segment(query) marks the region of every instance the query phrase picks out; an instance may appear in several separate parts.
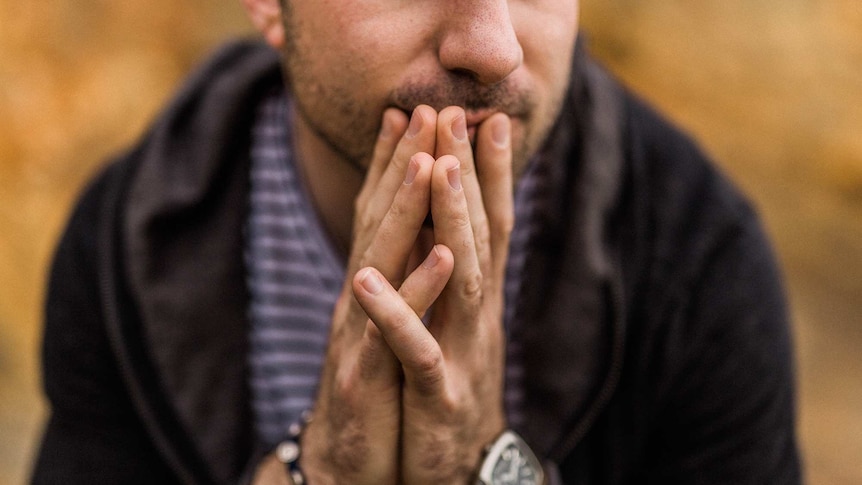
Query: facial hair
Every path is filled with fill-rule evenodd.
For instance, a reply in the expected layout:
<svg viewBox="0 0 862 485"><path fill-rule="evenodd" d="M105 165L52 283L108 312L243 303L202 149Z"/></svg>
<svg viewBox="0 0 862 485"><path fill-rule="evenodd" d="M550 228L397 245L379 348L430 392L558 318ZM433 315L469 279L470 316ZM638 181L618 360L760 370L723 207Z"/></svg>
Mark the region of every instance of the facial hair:
<svg viewBox="0 0 862 485"><path fill-rule="evenodd" d="M291 1L285 1L283 13L286 35L283 65L288 88L291 92L296 110L310 130L346 162L360 173L364 173L370 161L379 130L383 111L390 107L400 109L409 116L418 104L426 104L439 111L448 106L459 106L468 111L504 112L518 122L521 132L517 138L513 138L513 159L516 170L526 165L526 159L536 151L558 112L556 105L551 119L536 119L537 95L527 86L518 85L509 78L492 85L479 83L469 72L442 70L424 75L418 74L379 99L375 100L362 97L357 84L333 82L319 79L309 67L316 60L301 38L302 26L292 15ZM345 79L362 79L364 66L341 65L339 76Z"/></svg>

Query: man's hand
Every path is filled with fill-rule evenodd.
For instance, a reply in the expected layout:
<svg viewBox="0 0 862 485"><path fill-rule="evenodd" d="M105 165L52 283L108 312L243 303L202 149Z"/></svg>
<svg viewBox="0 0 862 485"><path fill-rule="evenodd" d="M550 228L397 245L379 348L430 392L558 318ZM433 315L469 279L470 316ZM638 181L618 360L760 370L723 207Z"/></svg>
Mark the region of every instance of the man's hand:
<svg viewBox="0 0 862 485"><path fill-rule="evenodd" d="M397 292L398 280L389 268L377 266L365 259L353 282L354 294L403 367L401 475L406 484L437 483L467 483L473 480L483 447L494 439L506 426L503 405L504 333L502 326L504 280L509 238L514 223L510 134L511 129L508 117L502 114L493 115L481 125L476 136L477 154L475 164L468 136L464 113L461 108L451 107L441 111L436 120L436 156L430 176L430 203L433 222L434 251L441 261L454 257L452 275L439 298L429 301L436 289L404 284ZM415 305L412 298L433 305L427 329L420 318L427 305Z"/></svg>
<svg viewBox="0 0 862 485"><path fill-rule="evenodd" d="M375 326L353 297L352 282L368 275L356 269L370 266L403 291L399 299L414 316L423 314L437 297L448 279L452 269L452 257L444 250L431 252L425 262L405 279L405 269L429 207L436 129L437 113L428 106L419 106L413 113L409 125L404 114L396 110L387 110L369 170L355 208L354 233L345 286L335 307L329 344L312 421L304 432L301 465L311 484L320 485L335 483L368 484L396 484L399 472L399 442L401 422L401 366Z"/></svg>

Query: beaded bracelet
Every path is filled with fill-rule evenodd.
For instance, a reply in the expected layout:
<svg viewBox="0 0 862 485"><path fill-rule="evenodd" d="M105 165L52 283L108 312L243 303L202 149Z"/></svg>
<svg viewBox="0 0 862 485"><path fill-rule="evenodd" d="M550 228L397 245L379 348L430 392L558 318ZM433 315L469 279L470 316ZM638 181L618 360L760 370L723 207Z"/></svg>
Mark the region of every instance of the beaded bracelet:
<svg viewBox="0 0 862 485"><path fill-rule="evenodd" d="M295 485L307 485L305 478L299 466L299 459L301 455L300 439L306 425L311 422L311 415L310 411L306 410L301 415L300 421L291 424L288 428L288 432L286 438L278 444L275 450L275 455L278 460L285 465L286 470Z"/></svg>

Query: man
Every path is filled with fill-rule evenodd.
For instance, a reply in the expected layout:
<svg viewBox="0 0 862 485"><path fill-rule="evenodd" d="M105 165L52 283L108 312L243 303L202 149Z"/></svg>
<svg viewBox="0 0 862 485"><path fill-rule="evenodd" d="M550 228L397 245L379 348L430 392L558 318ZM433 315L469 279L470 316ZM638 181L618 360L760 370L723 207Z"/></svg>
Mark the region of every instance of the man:
<svg viewBox="0 0 862 485"><path fill-rule="evenodd" d="M770 253L751 209L690 143L596 67L576 45L578 3L574 0L437 2L244 0L251 18L271 48L241 43L226 49L195 77L139 147L107 169L82 198L56 256L48 304L45 343L45 385L53 410L35 472L36 483L369 483L798 483L790 346L783 299Z"/></svg>

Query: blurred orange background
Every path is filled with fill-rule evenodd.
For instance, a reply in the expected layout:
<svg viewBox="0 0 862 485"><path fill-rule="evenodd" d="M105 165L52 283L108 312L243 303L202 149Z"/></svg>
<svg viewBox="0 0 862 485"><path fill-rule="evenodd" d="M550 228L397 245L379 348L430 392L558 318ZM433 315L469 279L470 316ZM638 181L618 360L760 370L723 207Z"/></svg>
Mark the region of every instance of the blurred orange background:
<svg viewBox="0 0 862 485"><path fill-rule="evenodd" d="M630 86L697 137L729 175L747 191L760 208L785 270L794 312L799 380L799 428L811 484L862 484L858 455L862 444L862 298L862 4L857 0L601 0L582 0L582 28L589 33L591 50ZM46 410L40 391L38 355L45 277L51 253L77 193L109 155L135 140L189 70L225 38L251 33L237 0L123 0L42 0L38 2L0 0L0 283L0 485L26 482Z"/></svg>

